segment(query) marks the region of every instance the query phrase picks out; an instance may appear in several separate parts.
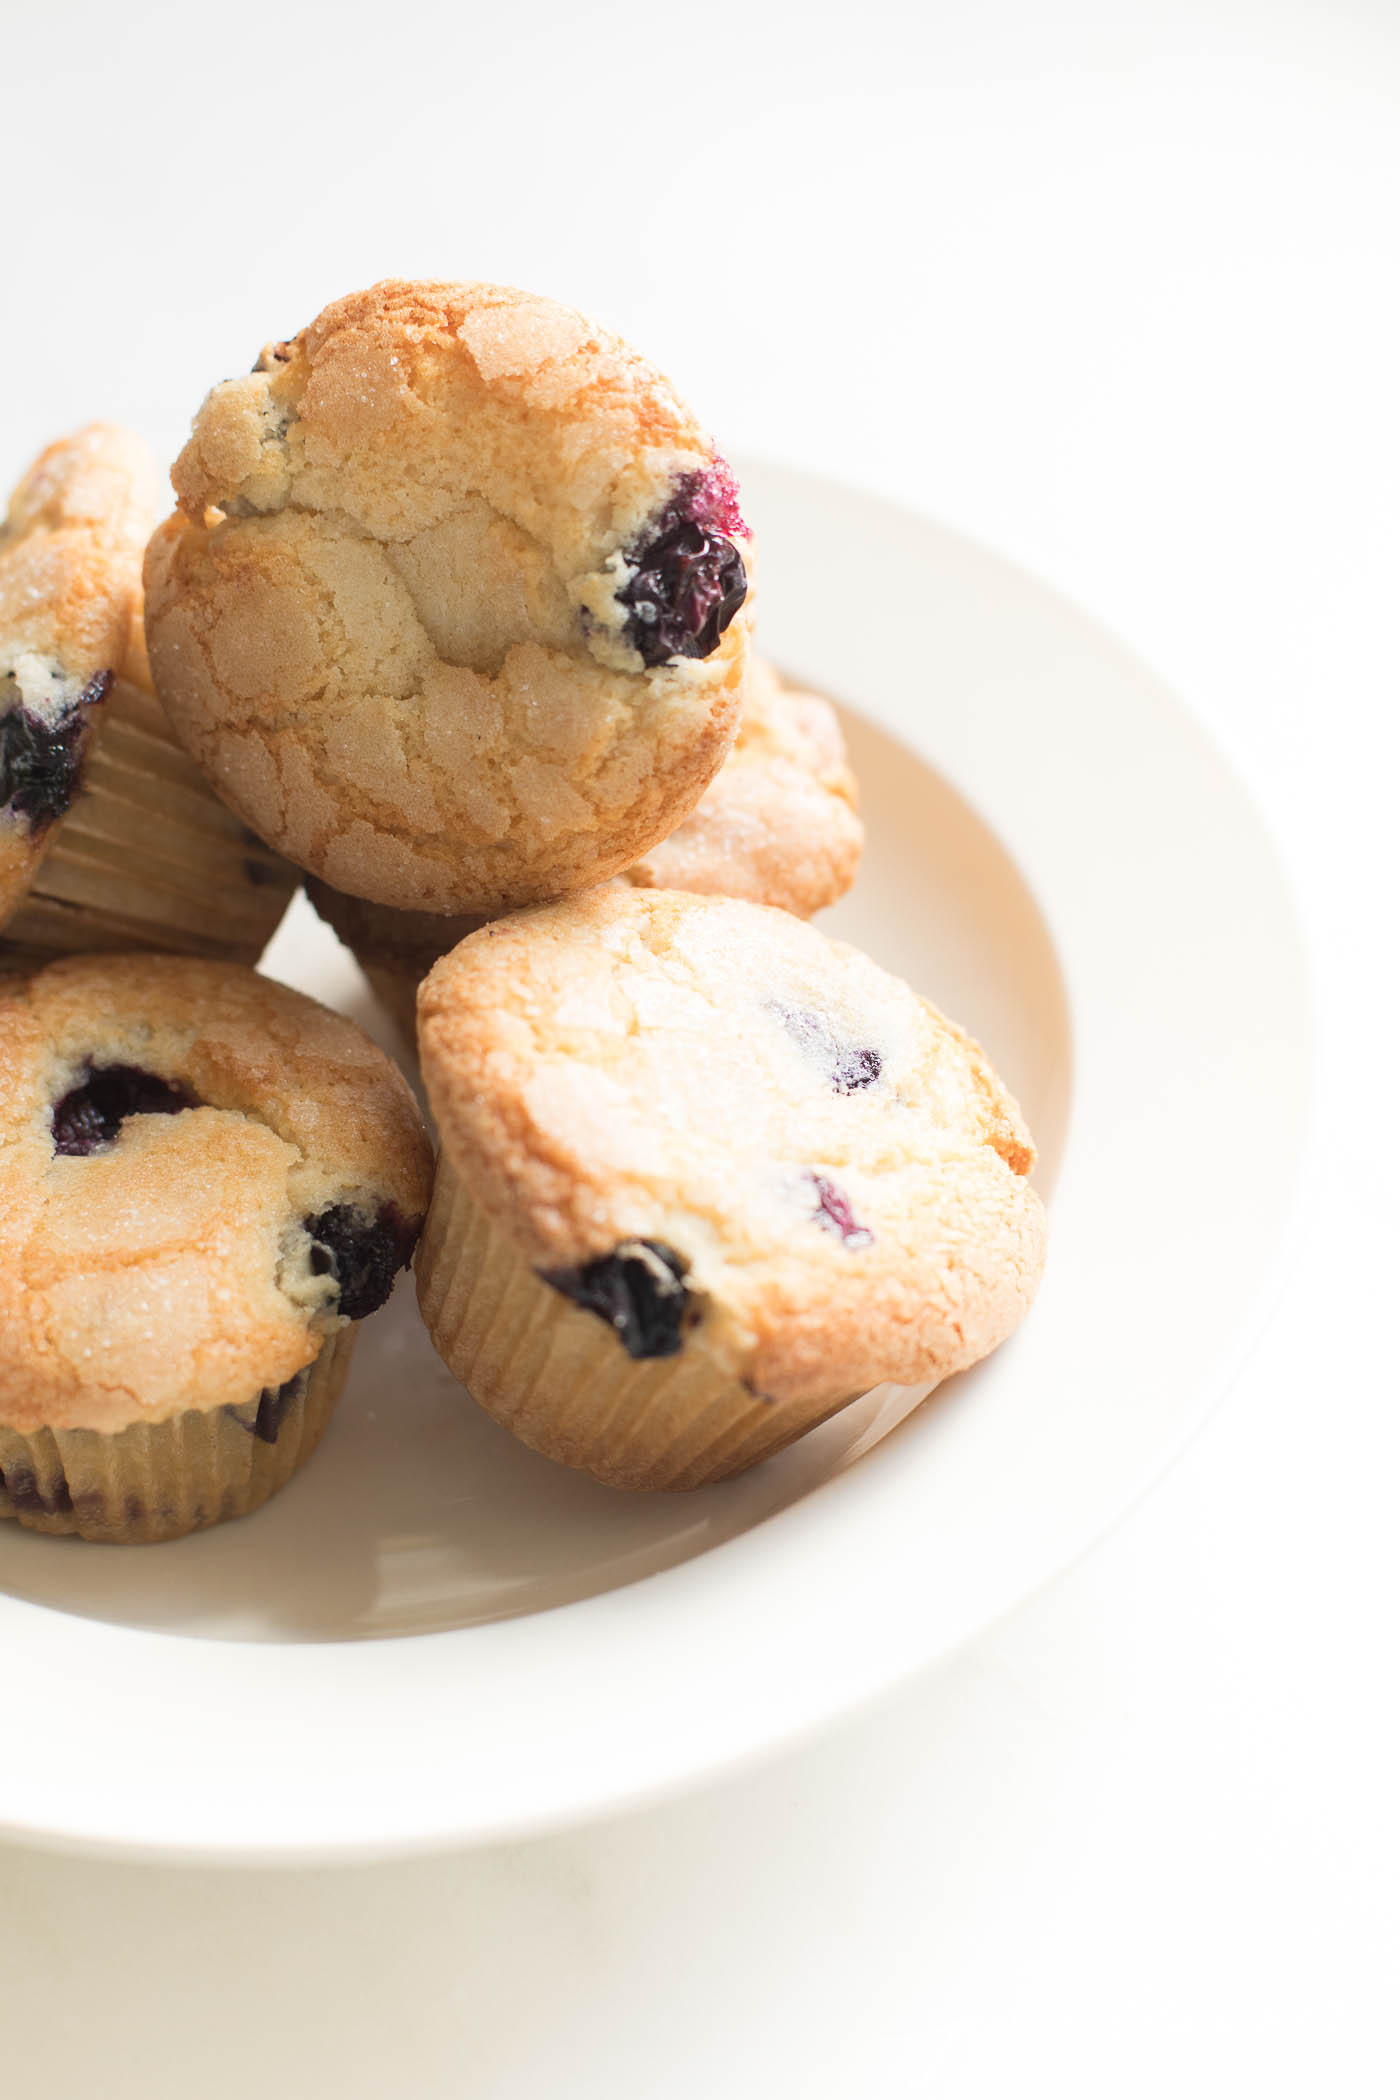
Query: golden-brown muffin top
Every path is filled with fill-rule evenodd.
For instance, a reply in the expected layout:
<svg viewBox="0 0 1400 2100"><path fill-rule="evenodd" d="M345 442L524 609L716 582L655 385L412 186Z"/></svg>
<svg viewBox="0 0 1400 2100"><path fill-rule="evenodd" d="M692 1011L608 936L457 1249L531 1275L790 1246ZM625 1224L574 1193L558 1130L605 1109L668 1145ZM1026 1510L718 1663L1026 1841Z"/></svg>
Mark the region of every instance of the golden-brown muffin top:
<svg viewBox="0 0 1400 2100"><path fill-rule="evenodd" d="M432 1153L404 1078L356 1026L301 995L239 966L168 957L103 956L55 962L31 975L0 978L0 1422L25 1432L41 1426L111 1429L219 1404L239 1405L286 1382L315 1357L327 1331L379 1303L410 1253L429 1197Z"/></svg>
<svg viewBox="0 0 1400 2100"><path fill-rule="evenodd" d="M391 281L337 302L297 336L267 348L253 372L212 390L172 474L180 508L153 539L146 566L148 636L156 687L178 730L236 809L277 848L342 891L401 908L484 914L607 878L653 844L693 807L733 741L747 652L749 539L726 465L666 379L629 347L570 309L503 286Z"/></svg>
<svg viewBox="0 0 1400 2100"><path fill-rule="evenodd" d="M1015 1326L1035 1291L1044 1252L1044 1210L1025 1179L1035 1155L1017 1109L976 1044L899 980L788 914L729 899L640 890L606 890L488 924L436 964L419 994L419 1040L424 1077L447 1159L491 1218L552 1281L642 1244L661 1251L686 1284L685 1340L774 1398L840 1398L886 1378L909 1383L974 1362Z"/></svg>
<svg viewBox="0 0 1400 2100"><path fill-rule="evenodd" d="M0 535L0 927L18 907L80 784L84 750L100 722L102 702L130 652L139 603L141 553L154 523L156 476L153 462L141 439L112 425L94 424L47 447L19 484Z"/></svg>

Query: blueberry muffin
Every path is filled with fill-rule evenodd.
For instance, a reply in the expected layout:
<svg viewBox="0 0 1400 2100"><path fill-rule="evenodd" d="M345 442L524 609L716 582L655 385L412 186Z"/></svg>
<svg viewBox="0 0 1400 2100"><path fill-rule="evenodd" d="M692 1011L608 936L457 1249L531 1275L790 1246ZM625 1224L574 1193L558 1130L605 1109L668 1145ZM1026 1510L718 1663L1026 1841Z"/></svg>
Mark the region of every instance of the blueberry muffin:
<svg viewBox="0 0 1400 2100"><path fill-rule="evenodd" d="M0 1139L6 1164L0 1187L0 1513L35 1529L112 1541L166 1540L257 1508L312 1453L344 1381L359 1321L380 1306L411 1257L429 1194L432 1159L416 1105L397 1070L356 1027L298 994L235 965L152 956L69 958L0 979Z"/></svg>
<svg viewBox="0 0 1400 2100"><path fill-rule="evenodd" d="M140 560L154 520L155 471L142 441L112 426L94 425L49 447L21 482L0 535L0 964L103 948L155 948L252 962L270 938L295 886L295 874L228 812L174 738L150 687L140 620Z"/></svg>
<svg viewBox="0 0 1400 2100"><path fill-rule="evenodd" d="M644 890L603 890L486 925L433 967L419 998L423 1076L442 1137L438 1180L417 1263L420 1304L439 1354L481 1405L533 1447L619 1487L686 1488L744 1470L881 1381L928 1386L981 1359L1013 1330L1031 1303L1043 1263L1045 1214L1027 1179L1034 1153L1017 1108L974 1043L902 982L790 915L741 901Z"/></svg>
<svg viewBox="0 0 1400 2100"><path fill-rule="evenodd" d="M737 744L692 814L667 838L616 879L620 884L732 895L778 906L804 917L836 901L853 881L864 836L838 718L829 703L815 695L786 688L770 665L751 658ZM402 911L350 897L309 877L305 889L316 910L351 951L409 1043L415 1039L417 986L437 959L485 922L479 917Z"/></svg>
<svg viewBox="0 0 1400 2100"><path fill-rule="evenodd" d="M571 309L492 285L390 281L335 303L297 337L266 348L251 374L213 389L172 472L179 508L154 537L146 561L148 639L156 688L180 735L234 809L280 852L342 892L403 909L485 916L607 879L653 846L692 809L733 743L747 654L751 545L730 471L667 381L635 352Z"/></svg>
<svg viewBox="0 0 1400 2100"><path fill-rule="evenodd" d="M864 830L856 811L856 787L835 709L820 696L785 685L772 665L753 657L745 684L740 726L734 750L693 812L665 839L629 867L619 879L632 885L730 896L779 907L804 919L836 902L853 883L864 841Z"/></svg>

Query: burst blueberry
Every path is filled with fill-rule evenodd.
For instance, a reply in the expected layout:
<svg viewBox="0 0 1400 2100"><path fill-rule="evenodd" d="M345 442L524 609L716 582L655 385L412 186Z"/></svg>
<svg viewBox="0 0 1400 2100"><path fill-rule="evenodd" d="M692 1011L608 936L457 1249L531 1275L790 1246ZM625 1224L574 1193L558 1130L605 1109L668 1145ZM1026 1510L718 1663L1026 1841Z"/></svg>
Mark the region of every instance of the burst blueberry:
<svg viewBox="0 0 1400 2100"><path fill-rule="evenodd" d="M310 1376L309 1366L277 1389L265 1389L260 1393L254 1422L244 1425L255 1438L274 1446L287 1417L296 1403L305 1396Z"/></svg>
<svg viewBox="0 0 1400 2100"><path fill-rule="evenodd" d="M633 574L616 596L628 610L625 637L649 668L682 658L704 658L711 654L747 597L747 575L740 552L723 528L740 529L731 486L729 500L721 502L714 477L698 474L687 476L652 528L626 551Z"/></svg>
<svg viewBox="0 0 1400 2100"><path fill-rule="evenodd" d="M779 1004L774 1007L788 1032L801 1048L824 1065L833 1090L839 1094L849 1094L873 1085L880 1077L883 1067L882 1055L872 1047L855 1046L842 1042L826 1019L815 1011L804 1007L792 1008Z"/></svg>
<svg viewBox="0 0 1400 2100"><path fill-rule="evenodd" d="M107 670L90 680L77 699L48 720L19 704L0 715L0 806L23 818L36 833L68 812L80 778L82 753L90 710L104 699L113 678Z"/></svg>
<svg viewBox="0 0 1400 2100"><path fill-rule="evenodd" d="M691 1296L683 1280L687 1267L683 1257L660 1242L640 1239L622 1242L613 1252L581 1266L539 1271L542 1281L612 1326L630 1357L638 1360L662 1358L679 1354Z"/></svg>
<svg viewBox="0 0 1400 2100"><path fill-rule="evenodd" d="M126 1119L139 1115L172 1115L199 1105L191 1093L142 1068L121 1064L87 1068L81 1081L56 1103L51 1114L55 1154L76 1157L87 1156L113 1143Z"/></svg>
<svg viewBox="0 0 1400 2100"><path fill-rule="evenodd" d="M410 1266L417 1230L390 1204L370 1216L348 1204L337 1204L303 1222L312 1241L311 1262L313 1273L333 1277L339 1292L338 1311L349 1320L361 1320L380 1308L388 1299L398 1272Z"/></svg>
<svg viewBox="0 0 1400 2100"><path fill-rule="evenodd" d="M12 1466L7 1470L0 1467L0 1494L7 1495L14 1511L52 1516L70 1513L73 1507L70 1489L66 1478L60 1474L49 1490L42 1487L34 1471L26 1466Z"/></svg>
<svg viewBox="0 0 1400 2100"><path fill-rule="evenodd" d="M814 1172L808 1176L817 1199L813 1215L816 1222L839 1237L847 1248L854 1251L873 1245L875 1234L856 1219L849 1197L839 1186L828 1178Z"/></svg>

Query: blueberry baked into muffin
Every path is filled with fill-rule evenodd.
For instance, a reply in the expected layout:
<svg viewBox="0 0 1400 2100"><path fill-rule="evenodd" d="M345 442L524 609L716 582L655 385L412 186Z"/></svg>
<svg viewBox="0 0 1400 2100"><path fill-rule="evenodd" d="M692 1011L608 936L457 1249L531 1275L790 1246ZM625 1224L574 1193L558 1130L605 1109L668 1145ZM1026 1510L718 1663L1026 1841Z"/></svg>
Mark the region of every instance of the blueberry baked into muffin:
<svg viewBox="0 0 1400 2100"><path fill-rule="evenodd" d="M0 537L0 929L10 924L38 885L79 789L88 747L127 652L139 597L141 551L154 519L154 467L139 440L111 426L95 425L49 447L30 468L13 495Z"/></svg>
<svg viewBox="0 0 1400 2100"><path fill-rule="evenodd" d="M155 470L145 447L133 434L98 423L48 447L18 486L0 537L0 964L101 948L154 948L253 962L265 947L295 887L296 876L225 808L173 736L150 687L140 621L140 560L154 520Z"/></svg>
<svg viewBox="0 0 1400 2100"><path fill-rule="evenodd" d="M420 1116L401 1074L351 1022L240 966L164 956L68 958L0 982L0 1513L34 1529L112 1541L166 1540L257 1508L310 1456L340 1393L360 1321L378 1308L411 1258L429 1195L432 1159Z"/></svg>
<svg viewBox="0 0 1400 2100"><path fill-rule="evenodd" d="M751 657L737 743L694 811L666 838L614 880L620 884L730 895L783 908L804 917L835 902L853 881L864 839L838 717L827 700L785 686L771 665ZM353 898L309 877L305 887L312 904L358 960L370 984L410 1044L415 1038L417 988L435 961L484 922L480 917L409 912Z"/></svg>
<svg viewBox="0 0 1400 2100"><path fill-rule="evenodd" d="M179 508L154 537L145 564L148 642L156 689L180 736L234 809L273 847L338 890L381 904L439 914L489 915L600 882L644 855L688 814L720 767L735 735L748 648L752 546L730 470L667 380L638 354L573 310L496 285L390 281L336 302L296 337L266 348L251 374L213 388L172 473Z"/></svg>
<svg viewBox="0 0 1400 2100"><path fill-rule="evenodd" d="M769 1455L878 1382L932 1383L981 1359L1013 1330L1031 1303L1043 1264L1045 1213L1027 1178L1035 1153L1018 1111L976 1044L902 982L788 914L737 900L611 888L487 924L434 966L419 996L422 1071L442 1143L435 1194L417 1260L419 1300L438 1353L481 1405L533 1447L620 1487L677 1489L723 1478Z"/></svg>

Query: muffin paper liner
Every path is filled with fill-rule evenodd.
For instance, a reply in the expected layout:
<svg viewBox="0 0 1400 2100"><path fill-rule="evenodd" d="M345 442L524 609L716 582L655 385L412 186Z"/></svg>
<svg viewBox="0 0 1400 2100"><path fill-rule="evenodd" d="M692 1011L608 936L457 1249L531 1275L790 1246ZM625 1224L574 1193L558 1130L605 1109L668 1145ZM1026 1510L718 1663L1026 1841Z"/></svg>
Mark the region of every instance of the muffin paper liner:
<svg viewBox="0 0 1400 2100"><path fill-rule="evenodd" d="M357 958L372 990L410 1046L416 1045L417 1019L417 996L422 977L413 967L395 968L379 963L372 964Z"/></svg>
<svg viewBox="0 0 1400 2100"><path fill-rule="evenodd" d="M420 1306L435 1346L452 1373L488 1413L530 1447L611 1485L633 1489L685 1489L724 1479L768 1457L843 1407L854 1395L814 1402L776 1402L758 1395L693 1344L676 1357L634 1362L606 1323L542 1281L510 1239L493 1225L443 1157L416 1262Z"/></svg>
<svg viewBox="0 0 1400 2100"><path fill-rule="evenodd" d="M353 954L377 999L390 1015L409 1046L416 1046L417 989L438 958L488 921L478 916L455 915L441 916L419 911L407 911L350 896L316 877L305 878L306 895L319 916Z"/></svg>
<svg viewBox="0 0 1400 2100"><path fill-rule="evenodd" d="M276 1394L254 1396L246 1405L194 1408L160 1423L136 1423L112 1434L86 1429L40 1430L27 1435L0 1425L0 1518L11 1517L29 1529L112 1543L150 1543L174 1539L259 1508L310 1457L331 1415L347 1375L358 1329L350 1323L328 1337L315 1361Z"/></svg>
<svg viewBox="0 0 1400 2100"><path fill-rule="evenodd" d="M104 706L102 721L84 763L81 789L45 853L25 901L0 933L0 949L34 959L101 950L156 950L254 964L271 938L300 879L295 870L250 833L216 796L193 761L175 741L156 698L127 680L117 679Z"/></svg>

